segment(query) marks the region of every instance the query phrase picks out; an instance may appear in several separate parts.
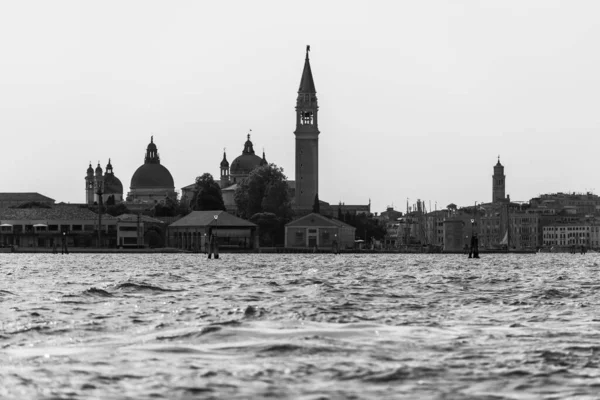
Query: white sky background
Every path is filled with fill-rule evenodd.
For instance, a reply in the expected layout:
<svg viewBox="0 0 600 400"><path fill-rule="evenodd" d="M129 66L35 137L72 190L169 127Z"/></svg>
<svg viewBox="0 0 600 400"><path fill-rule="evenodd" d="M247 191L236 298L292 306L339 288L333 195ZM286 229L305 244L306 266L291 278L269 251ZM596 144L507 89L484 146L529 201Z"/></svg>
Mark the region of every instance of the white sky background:
<svg viewBox="0 0 600 400"><path fill-rule="evenodd" d="M89 161L105 168L109 156L127 194L132 174L143 162L146 147L153 133L163 163L173 175L177 191L206 171L217 179L224 146L230 162L241 153L249 128L257 154L265 148L267 160L283 167L289 179L294 179L295 102L303 66L306 44L311 44L311 63L319 100L320 198L331 203L366 204L372 198L372 211L382 211L391 203L401 210L418 198L441 208L452 202L460 206L491 200L493 166L499 153L507 175L507 192L513 200L526 200L546 192L600 190L598 167L600 120L600 2L594 1L327 1L141 1L7 1L0 3L0 132L2 140L0 191L36 191L62 202L85 202L84 177Z"/></svg>

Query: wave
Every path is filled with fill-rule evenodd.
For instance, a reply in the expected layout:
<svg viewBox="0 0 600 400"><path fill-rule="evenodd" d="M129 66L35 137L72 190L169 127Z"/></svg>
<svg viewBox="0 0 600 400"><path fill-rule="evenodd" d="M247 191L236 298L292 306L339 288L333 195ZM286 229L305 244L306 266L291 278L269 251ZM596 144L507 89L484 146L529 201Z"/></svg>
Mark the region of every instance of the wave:
<svg viewBox="0 0 600 400"><path fill-rule="evenodd" d="M142 282L137 283L128 281L123 283L117 284L115 290L136 291L140 292L143 291L167 292L176 292L181 290L172 289L168 289L153 285Z"/></svg>
<svg viewBox="0 0 600 400"><path fill-rule="evenodd" d="M105 290L93 287L91 288L86 290L82 292L82 295L86 296L97 297L113 297L113 295Z"/></svg>
<svg viewBox="0 0 600 400"><path fill-rule="evenodd" d="M156 339L159 340L166 340L170 341L173 340L181 340L192 339L196 338L212 333L217 332L223 329L219 326L209 325L202 328L198 331L189 332L177 335L163 336L157 336Z"/></svg>

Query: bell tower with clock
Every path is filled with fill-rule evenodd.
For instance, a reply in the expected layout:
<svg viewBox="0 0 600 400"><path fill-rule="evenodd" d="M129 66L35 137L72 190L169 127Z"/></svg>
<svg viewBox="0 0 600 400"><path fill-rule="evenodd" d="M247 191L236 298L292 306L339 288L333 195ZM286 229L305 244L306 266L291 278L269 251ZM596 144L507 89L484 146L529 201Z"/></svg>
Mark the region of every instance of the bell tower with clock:
<svg viewBox="0 0 600 400"><path fill-rule="evenodd" d="M311 69L309 58L310 46L307 46L305 62L297 97L296 110L296 129L294 133L296 138L295 153L296 160L295 171L296 188L295 191L295 208L302 210L311 210L315 197L318 193L318 138L319 134L318 125L318 103L316 95L316 91Z"/></svg>

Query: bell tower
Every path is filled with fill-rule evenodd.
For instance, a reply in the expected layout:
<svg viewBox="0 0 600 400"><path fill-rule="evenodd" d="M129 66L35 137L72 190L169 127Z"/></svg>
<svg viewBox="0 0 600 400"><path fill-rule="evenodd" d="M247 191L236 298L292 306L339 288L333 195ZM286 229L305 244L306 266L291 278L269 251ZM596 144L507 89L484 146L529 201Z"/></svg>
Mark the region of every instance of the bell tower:
<svg viewBox="0 0 600 400"><path fill-rule="evenodd" d="M315 198L318 192L318 137L319 133L318 126L318 104L315 86L311 70L309 58L310 46L307 45L305 62L297 97L296 110L296 129L294 133L296 138L295 155L296 159L295 172L296 187L295 196L295 206L299 209L311 209Z"/></svg>
<svg viewBox="0 0 600 400"><path fill-rule="evenodd" d="M226 157L226 153L224 148L223 158L220 164L220 173L221 187L225 187L229 186L229 163Z"/></svg>
<svg viewBox="0 0 600 400"><path fill-rule="evenodd" d="M94 202L94 170L92 167L91 162L90 162L85 179L86 185L86 203L91 206Z"/></svg>
<svg viewBox="0 0 600 400"><path fill-rule="evenodd" d="M498 163L494 166L493 183L493 193L492 202L495 203L504 201L506 199L505 194L505 179L504 168L502 164L500 163L499 158L500 158L498 155Z"/></svg>

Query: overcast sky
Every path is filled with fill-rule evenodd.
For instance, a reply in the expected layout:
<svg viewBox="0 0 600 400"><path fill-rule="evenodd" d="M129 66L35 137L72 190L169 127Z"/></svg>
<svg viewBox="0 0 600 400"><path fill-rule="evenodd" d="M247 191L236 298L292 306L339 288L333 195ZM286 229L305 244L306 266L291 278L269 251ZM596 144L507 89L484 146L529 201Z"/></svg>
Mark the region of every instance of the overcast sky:
<svg viewBox="0 0 600 400"><path fill-rule="evenodd" d="M127 194L134 171L143 163L146 147L153 134L163 163L172 173L177 190L194 182L195 177L209 171L217 180L224 147L230 162L241 153L249 128L257 154L264 148L268 161L283 167L289 179L294 179L295 104L307 44L311 44L311 64L319 101L319 198L330 203L365 204L372 198L372 211L381 212L390 204L401 210L418 198L441 208L452 202L461 206L491 200L493 167L499 154L507 176L507 192L513 200L527 200L542 193L599 191L600 115L600 1L299 1L102 1L3 1L0 6L0 129L2 141L0 188L2 192L36 191L63 202L85 202L84 177L89 162L106 166L109 156Z"/></svg>

